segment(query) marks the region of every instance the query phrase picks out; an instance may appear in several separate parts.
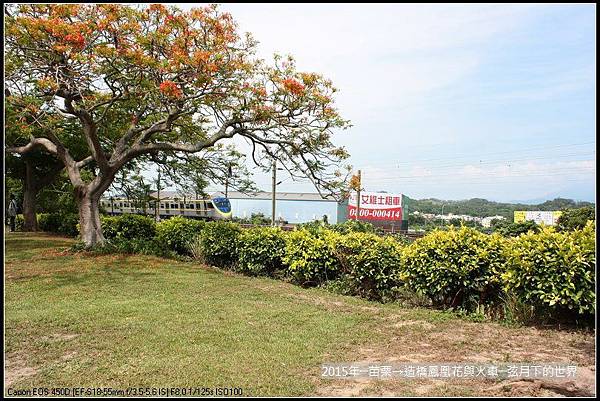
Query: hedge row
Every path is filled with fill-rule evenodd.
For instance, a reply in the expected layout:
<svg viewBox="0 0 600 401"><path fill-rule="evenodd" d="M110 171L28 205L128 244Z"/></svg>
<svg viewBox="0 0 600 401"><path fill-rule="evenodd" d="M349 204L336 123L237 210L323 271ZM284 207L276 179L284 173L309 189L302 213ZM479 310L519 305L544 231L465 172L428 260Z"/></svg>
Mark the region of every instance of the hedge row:
<svg viewBox="0 0 600 401"><path fill-rule="evenodd" d="M203 261L220 266L232 268L246 274L284 277L301 286L315 286L333 282L343 283L345 293L381 301L393 300L397 295L408 290L427 297L434 306L474 311L481 307L501 309L507 295L516 297L521 304L535 309L539 315L562 316L566 314L572 317L595 314L595 230L592 222L583 229L570 232L557 232L550 227L542 228L538 233L530 232L515 238L506 238L496 234L489 235L467 227L434 232L408 245L391 237L383 237L370 233L349 231L345 233L324 229L300 229L287 233L275 228L260 228L245 230L234 229L231 223L207 223L197 242L196 252Z"/></svg>
<svg viewBox="0 0 600 401"><path fill-rule="evenodd" d="M398 294L412 291L428 298L433 306L474 311L483 305L488 308L502 307L504 298L515 297L521 304L547 314L595 315L595 227L593 221L581 230L558 232L548 226L537 232L529 232L513 238L484 234L475 229L465 227L434 231L410 244L392 237L382 237L361 226L347 225L337 230L313 224L290 232L268 227L241 229L235 222L205 222L176 217L155 224L150 217L128 215L120 217L102 217L105 238L119 251L191 256L205 263L251 275L283 278L302 286L341 284L344 293L381 301L393 300ZM49 216L40 220L41 229L50 225L68 231L69 220L54 220Z"/></svg>
<svg viewBox="0 0 600 401"><path fill-rule="evenodd" d="M79 219L78 214L71 213L55 214L44 214L37 214L38 224L38 228L42 231L50 232L72 237L76 237L79 233L78 227Z"/></svg>

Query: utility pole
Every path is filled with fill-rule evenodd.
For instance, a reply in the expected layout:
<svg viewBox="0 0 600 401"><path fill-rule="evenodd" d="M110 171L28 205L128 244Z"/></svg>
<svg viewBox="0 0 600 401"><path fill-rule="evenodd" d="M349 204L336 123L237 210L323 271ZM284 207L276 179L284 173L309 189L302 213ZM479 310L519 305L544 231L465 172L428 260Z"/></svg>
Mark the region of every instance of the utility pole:
<svg viewBox="0 0 600 401"><path fill-rule="evenodd" d="M272 168L272 226L275 226L276 200L276 159L273 159Z"/></svg>
<svg viewBox="0 0 600 401"><path fill-rule="evenodd" d="M361 170L358 170L358 180L357 199L357 209L356 220L359 220L360 208L360 197L362 181L361 178Z"/></svg>
<svg viewBox="0 0 600 401"><path fill-rule="evenodd" d="M228 196L228 189L229 179L232 175L232 168L230 163L228 163L228 167L227 174L225 181L225 198L229 197Z"/></svg>
<svg viewBox="0 0 600 401"><path fill-rule="evenodd" d="M155 203L155 219L157 223L160 219L160 193L161 185L160 181L161 177L161 173L160 164L158 167L157 188L157 199Z"/></svg>

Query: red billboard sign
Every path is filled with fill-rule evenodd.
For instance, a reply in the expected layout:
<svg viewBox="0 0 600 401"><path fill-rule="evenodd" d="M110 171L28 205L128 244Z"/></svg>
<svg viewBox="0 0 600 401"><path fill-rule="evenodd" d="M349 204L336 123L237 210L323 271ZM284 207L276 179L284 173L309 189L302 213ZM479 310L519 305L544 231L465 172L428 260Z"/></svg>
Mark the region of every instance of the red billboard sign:
<svg viewBox="0 0 600 401"><path fill-rule="evenodd" d="M360 198L360 213L358 217L359 220L402 221L402 194L377 193L371 192L361 192ZM357 199L356 192L350 195L348 206L348 219L356 219L357 211Z"/></svg>

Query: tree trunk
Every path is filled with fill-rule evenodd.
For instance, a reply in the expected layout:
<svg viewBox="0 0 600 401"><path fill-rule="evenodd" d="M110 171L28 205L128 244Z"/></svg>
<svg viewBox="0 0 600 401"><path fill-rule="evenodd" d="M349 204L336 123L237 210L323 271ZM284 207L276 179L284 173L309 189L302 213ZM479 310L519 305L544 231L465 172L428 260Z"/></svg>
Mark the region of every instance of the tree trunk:
<svg viewBox="0 0 600 401"><path fill-rule="evenodd" d="M81 239L88 248L101 244L105 241L102 231L99 206L101 196L108 188L114 179L115 171L109 171L104 174L99 174L91 183L77 186L75 188L75 197L77 201L79 210L79 222Z"/></svg>
<svg viewBox="0 0 600 401"><path fill-rule="evenodd" d="M92 195L87 189L80 191L76 191L76 197L78 202L80 231L81 239L87 247L91 247L103 243L104 239L101 226L99 208L99 203L100 195L96 194ZM81 192L78 195L77 192Z"/></svg>
<svg viewBox="0 0 600 401"><path fill-rule="evenodd" d="M27 187L24 189L23 208L23 219L24 217L23 231L30 232L38 230L36 214L36 200L37 192L35 188Z"/></svg>
<svg viewBox="0 0 600 401"><path fill-rule="evenodd" d="M23 230L27 232L37 231L36 204L36 200L38 189L34 177L33 167L30 161L26 160L25 162L26 166L26 173L24 182L23 203L22 208L24 221Z"/></svg>

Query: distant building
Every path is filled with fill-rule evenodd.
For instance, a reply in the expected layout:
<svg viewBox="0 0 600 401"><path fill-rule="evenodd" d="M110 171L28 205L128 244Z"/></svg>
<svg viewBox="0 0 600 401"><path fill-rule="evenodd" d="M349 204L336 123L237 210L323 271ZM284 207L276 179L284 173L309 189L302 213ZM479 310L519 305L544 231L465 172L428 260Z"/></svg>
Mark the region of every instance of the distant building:
<svg viewBox="0 0 600 401"><path fill-rule="evenodd" d="M313 221L314 220L322 220L323 216L327 216L327 221L332 224L346 220L346 205L338 202L335 198L329 197L323 198L317 193L276 192L276 216L278 220L283 220L293 224ZM271 216L272 210L272 193L263 191L245 194L237 191L228 191L228 198L231 203L232 213L233 217L245 218L249 217L254 213L261 213L267 216Z"/></svg>
<svg viewBox="0 0 600 401"><path fill-rule="evenodd" d="M487 228L490 227L493 220L505 220L506 218L502 216L488 216L490 217L485 217L481 219L481 222L482 226Z"/></svg>
<svg viewBox="0 0 600 401"><path fill-rule="evenodd" d="M456 215L451 213L443 215L439 214L421 213L416 211L412 214L422 216L428 219L439 219L445 221L450 221L456 219L465 221L482 222L482 218L481 217L466 215Z"/></svg>
<svg viewBox="0 0 600 401"><path fill-rule="evenodd" d="M514 222L518 223L526 221L533 221L538 224L542 224L551 226L556 224L558 219L562 213L561 211L514 211Z"/></svg>

